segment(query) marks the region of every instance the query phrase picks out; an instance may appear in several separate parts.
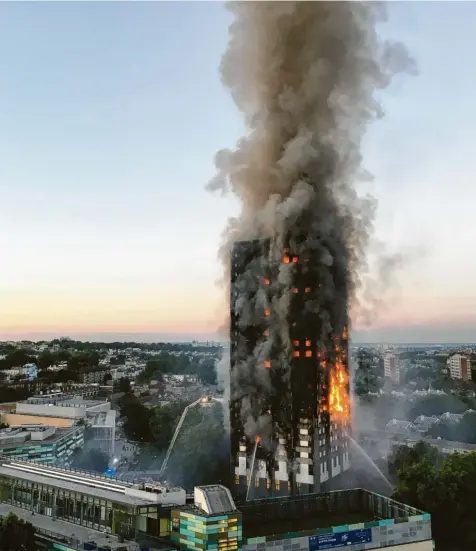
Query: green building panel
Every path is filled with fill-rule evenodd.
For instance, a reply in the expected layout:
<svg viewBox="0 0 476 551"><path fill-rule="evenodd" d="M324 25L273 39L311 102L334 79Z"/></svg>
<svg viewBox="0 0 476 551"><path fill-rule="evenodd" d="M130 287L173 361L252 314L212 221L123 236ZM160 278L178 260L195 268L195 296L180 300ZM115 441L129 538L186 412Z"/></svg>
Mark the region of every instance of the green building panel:
<svg viewBox="0 0 476 551"><path fill-rule="evenodd" d="M212 550L225 551L235 551L241 547L242 543L242 526L241 515L235 512L227 515L222 515L208 516L193 509L186 511L174 510L171 514L171 540L185 550L188 549L192 550L199 549L202 551Z"/></svg>

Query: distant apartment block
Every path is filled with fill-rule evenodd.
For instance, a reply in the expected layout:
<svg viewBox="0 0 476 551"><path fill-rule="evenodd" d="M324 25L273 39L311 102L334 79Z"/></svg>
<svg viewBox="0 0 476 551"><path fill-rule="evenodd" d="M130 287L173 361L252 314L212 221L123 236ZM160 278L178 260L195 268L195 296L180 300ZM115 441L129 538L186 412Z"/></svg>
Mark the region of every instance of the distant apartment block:
<svg viewBox="0 0 476 551"><path fill-rule="evenodd" d="M78 377L79 382L83 384L102 383L103 380L106 374L110 372L109 368L101 366L99 367L86 369L79 372Z"/></svg>
<svg viewBox="0 0 476 551"><path fill-rule="evenodd" d="M456 379L461 379L465 381L471 380L471 367L470 358L465 355L457 353L450 356L447 361L448 371L451 378Z"/></svg>
<svg viewBox="0 0 476 551"><path fill-rule="evenodd" d="M384 358L384 372L385 376L390 378L394 382L398 384L400 381L400 363L399 359L396 355L392 354L386 354Z"/></svg>
<svg viewBox="0 0 476 551"><path fill-rule="evenodd" d="M11 381L17 378L25 379L29 381L33 381L37 378L38 374L38 370L36 364L32 363L24 365L20 367L16 367L6 370L2 372L5 378L9 381Z"/></svg>

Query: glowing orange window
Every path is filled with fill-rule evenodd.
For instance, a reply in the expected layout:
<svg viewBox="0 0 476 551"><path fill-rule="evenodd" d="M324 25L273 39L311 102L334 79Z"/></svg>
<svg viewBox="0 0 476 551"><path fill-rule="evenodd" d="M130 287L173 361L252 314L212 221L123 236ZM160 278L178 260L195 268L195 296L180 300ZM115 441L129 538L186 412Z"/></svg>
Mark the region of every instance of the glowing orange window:
<svg viewBox="0 0 476 551"><path fill-rule="evenodd" d="M306 347L310 347L311 346L311 342L310 340L306 340L305 343Z"/></svg>
<svg viewBox="0 0 476 551"><path fill-rule="evenodd" d="M292 291L295 295L296 294L299 292L299 289L295 287L292 289Z"/></svg>
<svg viewBox="0 0 476 551"><path fill-rule="evenodd" d="M288 264L290 263L290 257L286 255L283 258L283 263Z"/></svg>
<svg viewBox="0 0 476 551"><path fill-rule="evenodd" d="M299 340L294 340L293 343L294 346L299 346Z"/></svg>
<svg viewBox="0 0 476 551"><path fill-rule="evenodd" d="M312 351L308 350L305 352L305 356L308 357L312 357Z"/></svg>
<svg viewBox="0 0 476 551"><path fill-rule="evenodd" d="M298 263L298 258L299 257L295 256L292 258L292 262L294 263Z"/></svg>
<svg viewBox="0 0 476 551"><path fill-rule="evenodd" d="M307 293L311 292L311 288L310 287L306 287L305 289L305 293Z"/></svg>
<svg viewBox="0 0 476 551"><path fill-rule="evenodd" d="M270 285L270 280L268 279L264 279L265 286L266 285Z"/></svg>
<svg viewBox="0 0 476 551"><path fill-rule="evenodd" d="M266 309L265 312L265 316L270 316L271 312L270 313L270 309Z"/></svg>
<svg viewBox="0 0 476 551"><path fill-rule="evenodd" d="M298 351L294 351L294 357L300 357L300 352Z"/></svg>
<svg viewBox="0 0 476 551"><path fill-rule="evenodd" d="M264 363L265 368L267 368L267 369L271 368L271 361L267 360Z"/></svg>

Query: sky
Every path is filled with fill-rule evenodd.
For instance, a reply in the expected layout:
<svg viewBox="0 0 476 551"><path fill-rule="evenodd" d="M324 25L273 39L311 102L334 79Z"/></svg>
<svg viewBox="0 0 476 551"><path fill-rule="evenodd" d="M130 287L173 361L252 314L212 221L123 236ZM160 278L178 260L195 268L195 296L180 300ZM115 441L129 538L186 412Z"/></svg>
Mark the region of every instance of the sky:
<svg viewBox="0 0 476 551"><path fill-rule="evenodd" d="M128 338L137 333L145 340L160 338L213 338L226 313L222 289L217 284L222 272L217 256L221 230L239 206L232 198L211 195L204 187L214 174L214 152L224 147L232 147L245 128L219 74L219 62L226 48L231 16L220 2L50 3L0 3L0 338L44 338L67 335L80 338ZM370 188L379 201L375 234L390 252L402 252L406 260L368 326L355 325L354 339L413 342L476 342L476 258L472 244L476 228L474 209L476 203L475 100L476 2L404 2L390 4L390 21L379 30L385 36L405 41L418 65L419 76L399 79L380 96L387 115L368 131L364 145L364 165L375 176Z"/></svg>

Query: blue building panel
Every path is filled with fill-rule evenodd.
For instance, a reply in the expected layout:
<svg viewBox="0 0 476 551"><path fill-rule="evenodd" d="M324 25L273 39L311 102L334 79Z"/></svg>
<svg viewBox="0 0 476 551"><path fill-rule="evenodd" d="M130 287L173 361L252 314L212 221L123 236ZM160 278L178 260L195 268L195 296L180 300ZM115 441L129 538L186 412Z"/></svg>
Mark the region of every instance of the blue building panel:
<svg viewBox="0 0 476 551"><path fill-rule="evenodd" d="M372 542L372 531L370 527L365 529L355 530L345 532L329 533L309 537L309 551L315 551L342 547L346 547L351 545L366 544Z"/></svg>

